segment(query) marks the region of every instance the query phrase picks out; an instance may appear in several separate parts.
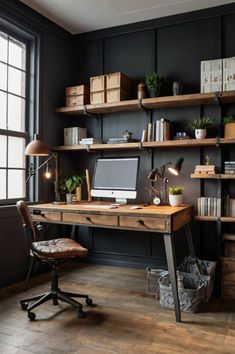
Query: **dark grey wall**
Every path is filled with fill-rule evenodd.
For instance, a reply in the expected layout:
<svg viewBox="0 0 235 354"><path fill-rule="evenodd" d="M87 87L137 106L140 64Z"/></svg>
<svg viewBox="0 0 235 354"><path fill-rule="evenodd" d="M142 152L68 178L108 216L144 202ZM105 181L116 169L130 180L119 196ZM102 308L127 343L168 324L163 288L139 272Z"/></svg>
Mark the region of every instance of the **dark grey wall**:
<svg viewBox="0 0 235 354"><path fill-rule="evenodd" d="M235 55L235 45L233 40L235 33L235 4L212 9L160 19L83 34L74 37L74 43L76 51L76 58L75 79L76 83L89 83L89 77L105 73L110 73L120 71L132 78L134 89L131 97L136 98L136 88L138 83L143 80L145 75L155 70L170 80L181 80L184 84L184 93L200 92L200 61ZM84 228L79 237L89 247L91 260L107 263L129 264L139 266L163 264L165 258L162 238L156 235L144 233L98 229L88 230ZM214 117L215 123L215 129L208 134L212 136L217 135L221 120L221 115L227 112L234 113L234 105L227 105L221 112L221 107L211 106L153 110L151 118L143 112L133 112L106 114L98 121L91 118L86 120L91 135L106 140L110 137L120 136L123 131L127 129L133 132L133 137L140 140L142 131L150 120L153 122L162 117L173 121L174 131L186 130L188 122L202 115ZM149 201L149 196L145 190L148 186L147 173L154 167L158 167L169 161L175 161L178 157L183 156L185 160L180 177L168 176L170 184L180 183L185 187L184 196L184 201L195 206L197 197L204 192L206 196L216 195L216 182L207 181L191 180L190 175L193 171L196 164L200 163L203 153L208 152L216 165L216 154L220 152L214 148L206 149L199 148L179 149L154 149L151 153L144 151L103 153L104 156L140 155L140 175L138 187L138 201ZM217 254L216 227L215 223L193 223L193 234L198 256L216 260ZM83 153L76 156L77 170L83 170L88 167L92 172L96 156ZM176 245L178 261L188 252L183 233L179 232L176 239ZM84 124L84 120L79 118L77 124ZM231 156L232 147L225 154ZM231 193L235 193L234 187L230 186Z"/></svg>
<svg viewBox="0 0 235 354"><path fill-rule="evenodd" d="M65 119L59 119L53 112L55 107L59 105L64 98L65 88L71 81L73 69L72 40L72 36L68 33L28 8L18 1L8 1L0 0L0 16L4 18L17 26L18 25L22 28L33 33L38 36L41 54L39 66L40 84L40 93L39 100L40 108L39 112L40 124L40 133L43 139L50 145L58 144L61 135L63 135L63 127L65 124ZM27 246L20 220L19 219L15 207L0 207L0 226L1 230L0 241L0 287L2 286L24 278L28 267L28 255ZM51 200L52 197L50 193L53 187L46 183L42 183L41 188L41 200Z"/></svg>

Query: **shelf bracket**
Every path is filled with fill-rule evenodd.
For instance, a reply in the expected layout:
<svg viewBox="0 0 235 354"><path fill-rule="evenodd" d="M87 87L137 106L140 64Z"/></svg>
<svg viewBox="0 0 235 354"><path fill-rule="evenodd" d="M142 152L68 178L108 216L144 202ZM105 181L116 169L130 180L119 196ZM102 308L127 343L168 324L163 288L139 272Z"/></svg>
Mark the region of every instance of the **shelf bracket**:
<svg viewBox="0 0 235 354"><path fill-rule="evenodd" d="M97 114L92 113L87 110L87 106L85 104L84 107L84 115L96 118L97 120L98 118Z"/></svg>
<svg viewBox="0 0 235 354"><path fill-rule="evenodd" d="M218 91L219 92L215 92L215 97L214 98L215 102L217 105L221 105L221 99L222 93Z"/></svg>
<svg viewBox="0 0 235 354"><path fill-rule="evenodd" d="M220 147L220 138L218 135L216 138L216 147Z"/></svg>
<svg viewBox="0 0 235 354"><path fill-rule="evenodd" d="M146 152L151 153L151 149L144 147L143 146L142 141L140 141L139 144L138 149L141 150L148 151Z"/></svg>
<svg viewBox="0 0 235 354"><path fill-rule="evenodd" d="M150 114L150 110L143 106L142 103L142 99L138 99L138 106L140 110L143 110L148 116Z"/></svg>

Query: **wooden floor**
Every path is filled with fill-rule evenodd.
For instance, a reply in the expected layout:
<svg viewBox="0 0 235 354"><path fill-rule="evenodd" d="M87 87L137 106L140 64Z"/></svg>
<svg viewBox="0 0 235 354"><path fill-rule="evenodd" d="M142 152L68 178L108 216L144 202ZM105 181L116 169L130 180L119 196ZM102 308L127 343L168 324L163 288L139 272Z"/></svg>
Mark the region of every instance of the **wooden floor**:
<svg viewBox="0 0 235 354"><path fill-rule="evenodd" d="M68 304L53 306L50 302L39 307L35 312L37 317L34 322L28 321L27 313L20 310L19 301L22 297L34 295L46 291L49 285L49 273L31 279L30 288L26 294L22 292L23 284L19 283L13 286L0 290L0 354L27 354L31 353L44 354L76 353L81 354L167 354L171 353L178 354L184 353L197 354L235 354L235 302L218 299L214 299L197 314L182 313L183 323L176 323L173 311L161 309L154 298L145 295L145 272L141 270L95 265L81 265L74 263L60 271L60 287L64 290L79 292L90 294L97 306L93 307L84 306L87 315L85 319L78 320L76 313Z"/></svg>

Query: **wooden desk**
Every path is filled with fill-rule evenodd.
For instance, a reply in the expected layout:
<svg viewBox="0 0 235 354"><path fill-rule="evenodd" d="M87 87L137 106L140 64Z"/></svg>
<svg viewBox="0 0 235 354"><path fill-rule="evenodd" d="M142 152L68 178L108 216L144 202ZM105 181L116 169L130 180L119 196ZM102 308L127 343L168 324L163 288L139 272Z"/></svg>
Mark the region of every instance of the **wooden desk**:
<svg viewBox="0 0 235 354"><path fill-rule="evenodd" d="M180 228L185 227L188 244L190 253L194 255L194 253L189 224L192 218L192 207L187 205L178 207L162 206L155 206L151 205L135 210L129 208L133 205L122 205L115 209L87 208L83 206L89 202L82 202L78 204L64 205L42 204L30 205L29 207L32 213L33 219L35 221L76 225L84 225L94 227L99 227L121 229L130 230L155 232L163 234L167 261L170 279L172 286L173 295L175 306L175 316L177 322L181 322L181 317L178 294L176 274L176 261L174 243L174 232ZM110 203L102 202L92 202L90 204L103 205L107 205Z"/></svg>

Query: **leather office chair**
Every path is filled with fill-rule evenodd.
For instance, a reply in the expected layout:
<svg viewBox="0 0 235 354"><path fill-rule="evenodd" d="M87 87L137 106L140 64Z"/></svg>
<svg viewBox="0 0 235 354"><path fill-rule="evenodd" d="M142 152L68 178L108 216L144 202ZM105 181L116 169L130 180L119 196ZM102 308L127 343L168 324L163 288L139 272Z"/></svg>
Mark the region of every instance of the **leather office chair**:
<svg viewBox="0 0 235 354"><path fill-rule="evenodd" d="M58 305L58 300L68 303L78 310L78 318L84 318L85 314L82 309L83 305L72 298L82 298L86 299L86 304L90 306L92 303L92 299L87 295L73 293L61 291L58 286L57 269L58 265L69 259L77 257L86 257L88 252L86 248L82 247L80 244L69 238L61 238L44 241L37 241L37 230L34 225L30 212L24 201L17 201L17 209L22 219L24 230L28 240L30 253L38 262L47 262L51 267L51 287L50 291L40 295L25 299L20 301L21 309L28 312L28 317L32 322L36 317L35 313L31 312L36 307L52 299L53 305ZM27 303L33 301L31 305Z"/></svg>

